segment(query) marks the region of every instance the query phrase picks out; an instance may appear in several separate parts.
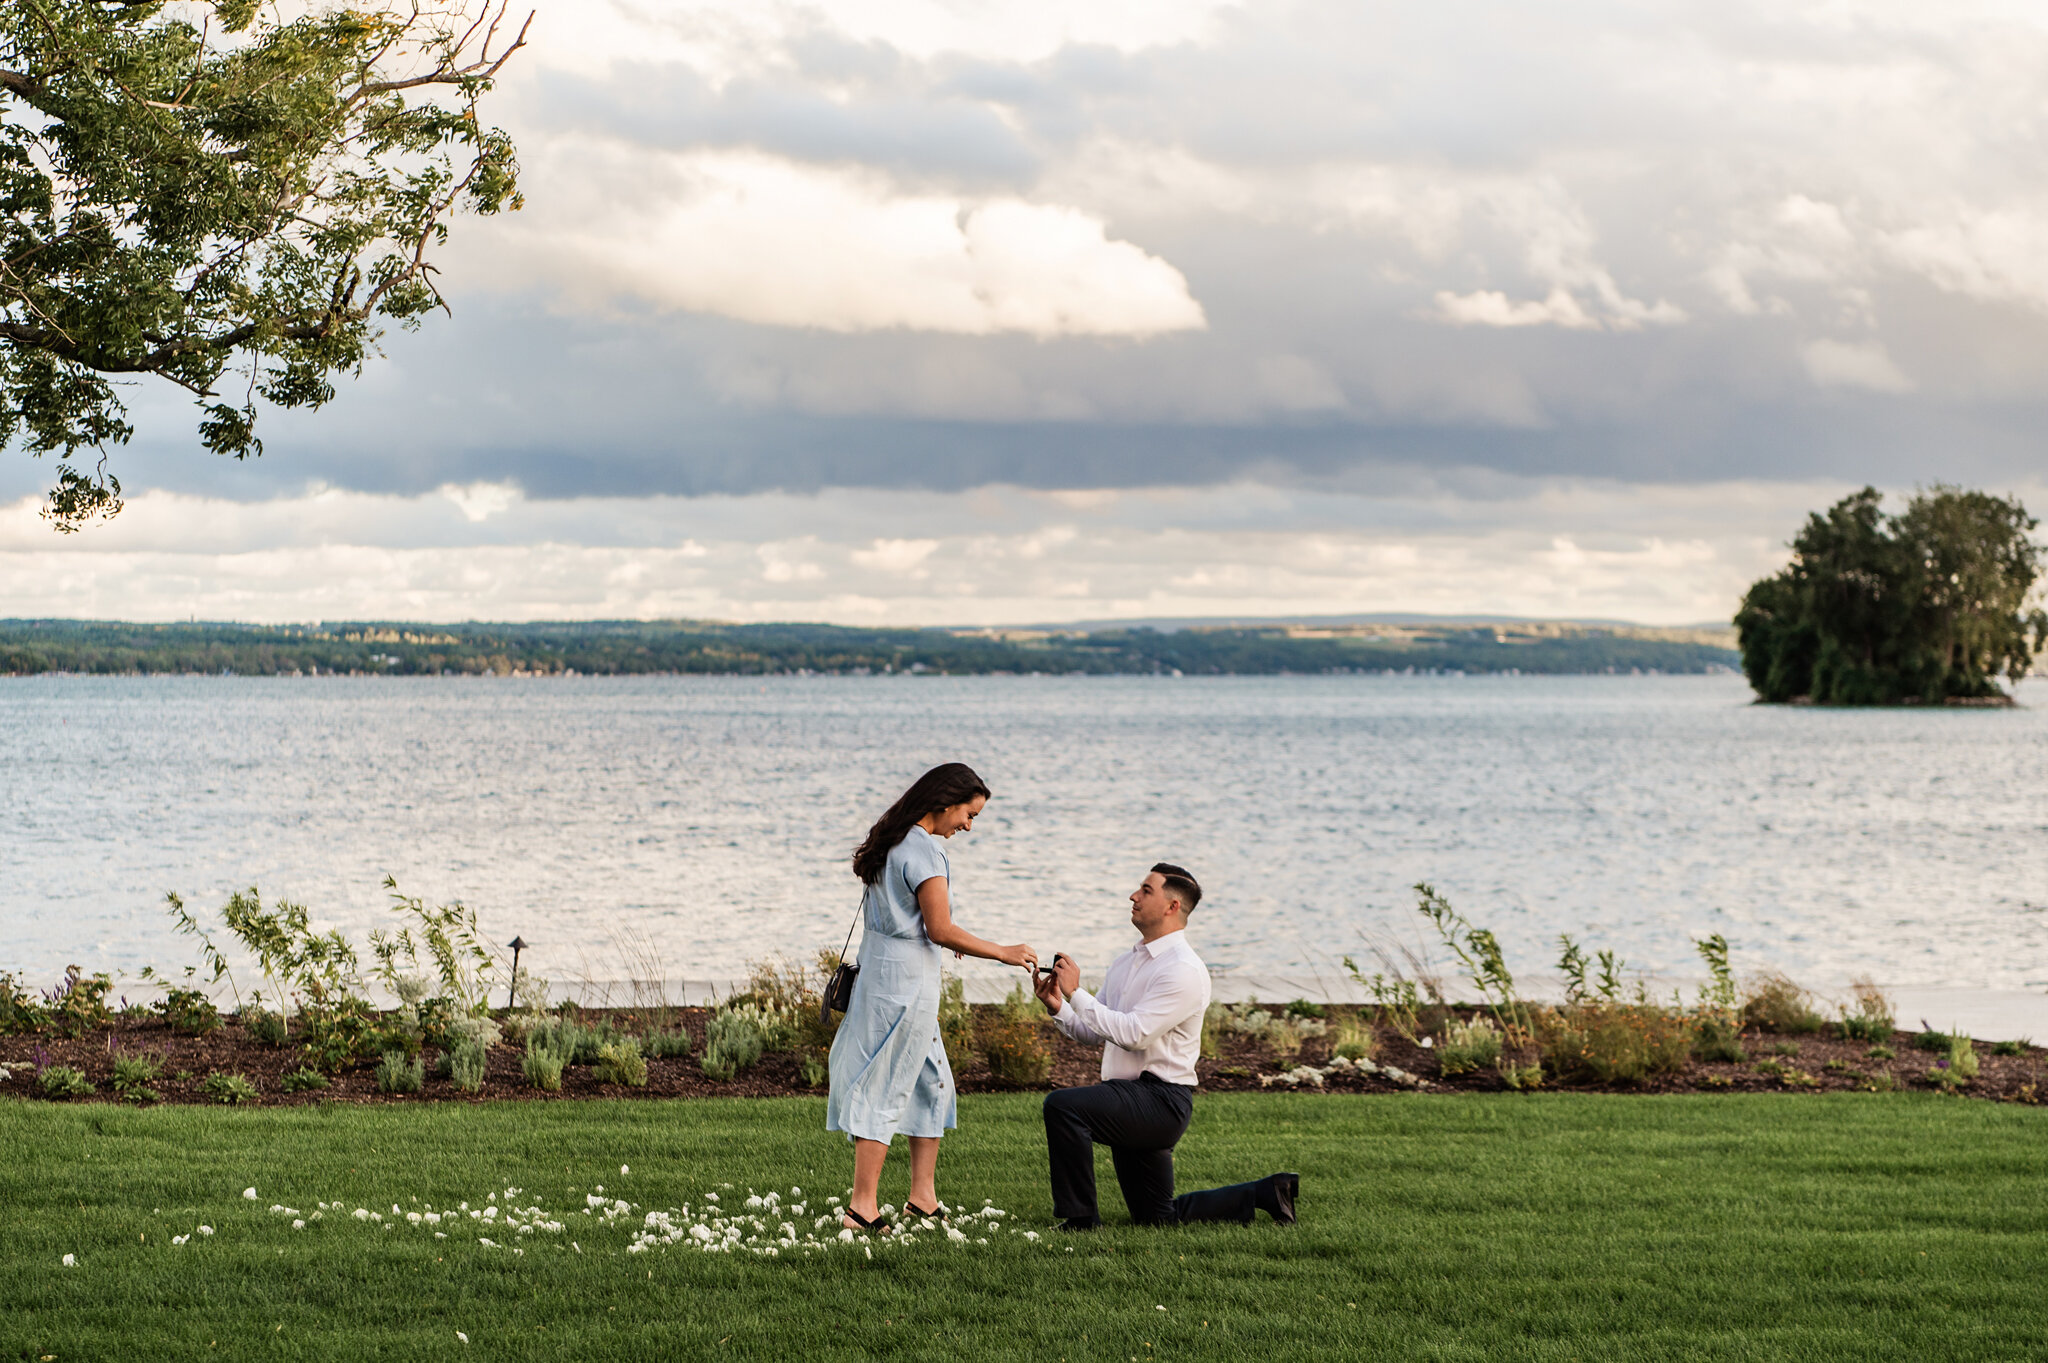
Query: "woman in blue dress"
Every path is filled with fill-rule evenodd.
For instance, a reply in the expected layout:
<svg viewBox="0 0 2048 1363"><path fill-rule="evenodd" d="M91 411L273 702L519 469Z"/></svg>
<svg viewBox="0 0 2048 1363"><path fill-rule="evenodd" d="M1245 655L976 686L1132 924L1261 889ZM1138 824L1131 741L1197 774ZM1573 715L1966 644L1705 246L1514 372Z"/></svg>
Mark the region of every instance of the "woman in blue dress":
<svg viewBox="0 0 2048 1363"><path fill-rule="evenodd" d="M843 1226L886 1233L890 1226L880 1215L878 1185L890 1142L898 1133L908 1137L912 1171L906 1215L935 1216L941 1209L934 1184L938 1147L944 1130L958 1125L953 1079L938 1029L941 951L946 949L1035 971L1038 957L1028 944L998 945L967 932L951 920L948 864L941 842L970 829L991 793L971 768L949 762L924 773L873 826L853 857L853 868L864 884L862 945L851 1000L831 1047L827 1129L845 1132L854 1145L855 1182Z"/></svg>

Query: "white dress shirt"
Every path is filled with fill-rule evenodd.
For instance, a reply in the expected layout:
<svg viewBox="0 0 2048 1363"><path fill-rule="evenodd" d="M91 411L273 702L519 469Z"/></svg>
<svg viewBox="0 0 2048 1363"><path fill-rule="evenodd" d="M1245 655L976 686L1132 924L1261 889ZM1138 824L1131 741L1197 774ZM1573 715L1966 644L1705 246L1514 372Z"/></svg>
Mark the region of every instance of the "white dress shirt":
<svg viewBox="0 0 2048 1363"><path fill-rule="evenodd" d="M1137 945L1111 963L1098 996L1078 988L1053 1017L1057 1026L1069 1037L1087 1044L1103 1044L1102 1079L1135 1079L1148 1071L1168 1083L1196 1086L1202 1022L1212 991L1207 970L1180 930Z"/></svg>

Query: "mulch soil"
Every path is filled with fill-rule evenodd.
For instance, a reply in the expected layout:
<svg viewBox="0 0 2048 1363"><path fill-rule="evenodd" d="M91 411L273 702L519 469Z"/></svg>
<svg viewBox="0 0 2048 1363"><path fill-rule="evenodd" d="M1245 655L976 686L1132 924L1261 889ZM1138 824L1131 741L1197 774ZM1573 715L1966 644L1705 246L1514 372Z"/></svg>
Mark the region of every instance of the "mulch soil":
<svg viewBox="0 0 2048 1363"><path fill-rule="evenodd" d="M154 1017L123 1017L112 1027L69 1038L47 1034L0 1037L0 1066L13 1070L0 1093L34 1097L37 1065L71 1065L83 1071L98 1091L76 1102L120 1102L111 1085L114 1053L162 1052L164 1070L152 1084L166 1103L212 1103L201 1084L210 1073L240 1073L256 1085L259 1105L285 1107L334 1102L381 1104L448 1102L787 1096L822 1093L805 1085L794 1054L770 1054L729 1083L710 1080L699 1066L709 1008L670 1009L667 1025L689 1029L696 1044L690 1057L647 1060L648 1082L643 1088L600 1083L587 1065L566 1068L558 1094L533 1090L522 1079L521 1047L507 1043L490 1049L483 1093L465 1095L449 1079L433 1077L434 1051L427 1051L429 1076L419 1094L391 1095L378 1092L372 1063L332 1076L328 1088L286 1093L281 1080L303 1064L296 1042L277 1047L257 1042L232 1020L205 1037L177 1035ZM1870 1042L1843 1040L1828 1033L1786 1036L1750 1031L1741 1038L1750 1060L1742 1063L1689 1063L1681 1072L1632 1086L1558 1085L1546 1078L1545 1088L1618 1093L1838 1092L1867 1089L1887 1075L1898 1090L1933 1090L1934 1054L1914 1047L1914 1033L1896 1032L1890 1044L1895 1058L1872 1058ZM1260 1076L1328 1062L1334 1037L1306 1039L1298 1055L1280 1060L1256 1042L1229 1035L1218 1057L1199 1063L1203 1090L1295 1092L1308 1101L1318 1092L1394 1093L1411 1091L1382 1078L1331 1073L1322 1088L1261 1085ZM2030 1045L2019 1055L1998 1056L1979 1045L1980 1073L1960 1094L1989 1100L2036 1102L2048 1051ZM1492 1070L1445 1077L1433 1052L1382 1029L1375 1059L1429 1080L1428 1093L1492 1092L1505 1087ZM1046 1089L1093 1083L1099 1076L1100 1050L1073 1042L1047 1027L1055 1058ZM954 1071L962 1093L1014 1091L993 1079L979 1055ZM641 1032L651 1019L632 1010L588 1010L585 1021L607 1018L628 1031ZM1331 1033L1345 1009L1331 1008Z"/></svg>

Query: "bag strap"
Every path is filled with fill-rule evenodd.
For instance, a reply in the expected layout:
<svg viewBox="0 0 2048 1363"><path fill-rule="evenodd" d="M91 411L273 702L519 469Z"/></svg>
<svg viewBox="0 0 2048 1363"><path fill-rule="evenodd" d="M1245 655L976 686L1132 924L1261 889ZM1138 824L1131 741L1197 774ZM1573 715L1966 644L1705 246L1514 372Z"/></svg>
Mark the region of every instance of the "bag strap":
<svg viewBox="0 0 2048 1363"><path fill-rule="evenodd" d="M842 948L841 957L841 963L846 964L846 952L850 949L851 941L855 929L859 927L864 915L866 894L865 887L853 920L849 927L846 941Z"/></svg>

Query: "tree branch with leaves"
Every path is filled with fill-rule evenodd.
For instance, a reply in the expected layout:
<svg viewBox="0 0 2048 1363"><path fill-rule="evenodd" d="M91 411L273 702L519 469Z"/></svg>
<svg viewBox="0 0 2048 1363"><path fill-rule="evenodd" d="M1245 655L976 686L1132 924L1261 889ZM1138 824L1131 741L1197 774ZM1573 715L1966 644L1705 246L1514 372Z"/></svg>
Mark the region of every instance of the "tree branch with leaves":
<svg viewBox="0 0 2048 1363"><path fill-rule="evenodd" d="M121 489L107 452L134 435L116 385L130 376L157 376L193 393L202 413L197 432L207 450L241 459L259 455L256 398L282 408L317 408L334 397L333 375L356 375L388 323L411 329L444 302L431 255L446 242L451 217L519 209L516 151L508 135L479 119L479 106L508 60L526 44L532 14L513 29L505 0L427 0L316 9L294 16L244 0L14 0L0 11L0 440L60 460L44 514L62 531L120 511Z"/></svg>

